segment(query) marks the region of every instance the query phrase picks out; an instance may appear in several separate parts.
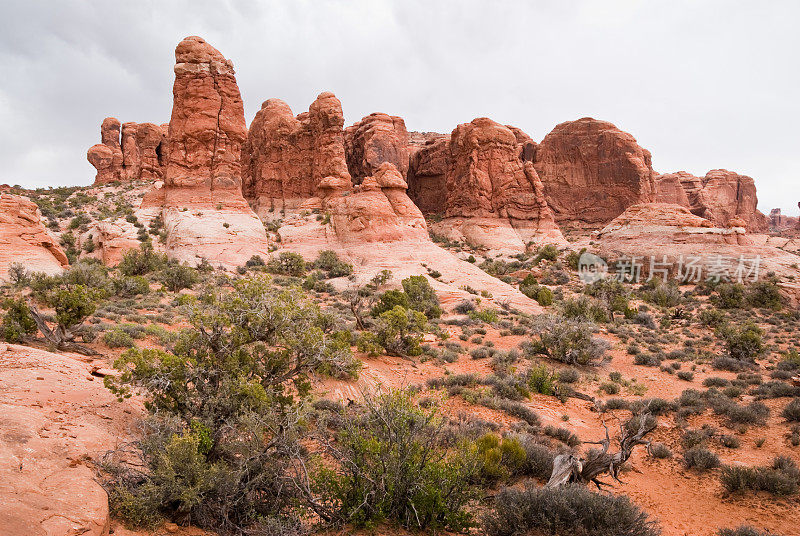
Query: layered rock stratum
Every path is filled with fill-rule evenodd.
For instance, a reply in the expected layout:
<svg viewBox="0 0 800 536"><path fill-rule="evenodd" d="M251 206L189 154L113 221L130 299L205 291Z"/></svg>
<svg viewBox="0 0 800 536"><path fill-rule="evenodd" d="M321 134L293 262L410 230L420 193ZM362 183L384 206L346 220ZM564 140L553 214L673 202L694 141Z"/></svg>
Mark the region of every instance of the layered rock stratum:
<svg viewBox="0 0 800 536"><path fill-rule="evenodd" d="M27 197L4 193L0 197L0 281L7 280L9 266L14 263L21 263L27 271L51 274L58 273L69 264L66 255L55 238L45 228L38 206Z"/></svg>

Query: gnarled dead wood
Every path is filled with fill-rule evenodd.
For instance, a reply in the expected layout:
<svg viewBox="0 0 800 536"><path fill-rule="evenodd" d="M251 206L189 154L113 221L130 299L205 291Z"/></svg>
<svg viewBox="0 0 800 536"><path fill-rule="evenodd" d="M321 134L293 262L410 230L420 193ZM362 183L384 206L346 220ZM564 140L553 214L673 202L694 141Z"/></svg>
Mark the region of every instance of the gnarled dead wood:
<svg viewBox="0 0 800 536"><path fill-rule="evenodd" d="M65 328L60 325L50 328L43 316L34 305L29 305L29 310L39 330L47 341L57 349L63 351L70 351L89 356L98 354L92 349L76 343L73 340L79 327L78 325L70 328Z"/></svg>
<svg viewBox="0 0 800 536"><path fill-rule="evenodd" d="M638 417L638 426L635 431L627 429L624 425L620 424L619 452L609 453L611 441L607 425L603 421L603 426L605 430L605 437L602 441L585 443L601 445L602 449L592 449L582 458L572 455L558 455L554 460L553 470L546 487L557 487L573 482L586 484L593 481L600 490L602 485L609 485L599 480L600 475L607 473L617 482L622 483L619 477L619 471L621 467L630 457L636 445L646 445L649 450L650 442L643 438L656 428L656 421L648 414L644 414Z"/></svg>

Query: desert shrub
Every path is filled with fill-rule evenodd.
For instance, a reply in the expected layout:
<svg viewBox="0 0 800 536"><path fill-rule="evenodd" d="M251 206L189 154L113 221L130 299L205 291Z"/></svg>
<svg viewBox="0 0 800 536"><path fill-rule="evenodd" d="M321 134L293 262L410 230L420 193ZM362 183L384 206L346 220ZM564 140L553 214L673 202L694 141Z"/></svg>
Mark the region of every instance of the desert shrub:
<svg viewBox="0 0 800 536"><path fill-rule="evenodd" d="M470 300L463 300L457 304L454 308L454 312L458 314L466 315L475 310L475 303Z"/></svg>
<svg viewBox="0 0 800 536"><path fill-rule="evenodd" d="M646 327L651 329L655 329L656 325L654 320L652 316L648 313L643 311L639 311L634 315L633 320L635 323Z"/></svg>
<svg viewBox="0 0 800 536"><path fill-rule="evenodd" d="M580 438L575 434L565 428L557 427L552 425L548 425L543 428L542 432L548 436L558 440L571 447L575 447L581 444Z"/></svg>
<svg viewBox="0 0 800 536"><path fill-rule="evenodd" d="M661 361L661 356L659 355L644 353L639 353L634 356L634 364L643 366L656 367L660 365Z"/></svg>
<svg viewBox="0 0 800 536"><path fill-rule="evenodd" d="M403 290L408 297L410 309L422 312L428 319L440 318L442 312L437 295L431 286L428 280L425 276L411 276L402 280L401 283Z"/></svg>
<svg viewBox="0 0 800 536"><path fill-rule="evenodd" d="M605 308L597 302L585 296L581 296L573 299L568 299L563 302L561 309L562 314L565 318L603 323L609 320L608 315Z"/></svg>
<svg viewBox="0 0 800 536"><path fill-rule="evenodd" d="M471 484L481 467L477 450L473 447L445 445L442 433L444 422L437 407L423 408L413 402L409 391L391 391L385 394L365 399L364 407L349 408L341 420L342 426L326 444L331 447L326 450L336 464L320 464L314 475L314 490L319 496L320 510L332 520L361 527L388 521L416 530L435 529L461 530L471 525L472 515L464 508L475 495Z"/></svg>
<svg viewBox="0 0 800 536"><path fill-rule="evenodd" d="M749 392L758 399L789 397L795 397L800 396L800 388L779 380L772 380L759 385Z"/></svg>
<svg viewBox="0 0 800 536"><path fill-rule="evenodd" d="M580 373L576 369L572 368L567 368L560 370L557 374L557 378L559 382L569 384L576 383L580 378Z"/></svg>
<svg viewBox="0 0 800 536"><path fill-rule="evenodd" d="M643 299L661 307L673 307L679 305L682 301L682 295L677 285L674 281L662 281L659 277L655 277L642 285L640 292Z"/></svg>
<svg viewBox="0 0 800 536"><path fill-rule="evenodd" d="M144 275L159 270L165 266L167 262L166 255L155 252L151 243L148 241L142 243L139 249L130 250L126 252L118 266L118 268L124 276L135 276Z"/></svg>
<svg viewBox="0 0 800 536"><path fill-rule="evenodd" d="M783 299L776 281L774 278L771 278L754 282L748 286L746 295L747 303L754 307L778 310L782 307Z"/></svg>
<svg viewBox="0 0 800 536"><path fill-rule="evenodd" d="M527 461L527 454L520 441L514 437L500 437L495 434L488 433L477 439L475 443L480 464L480 477L484 482L493 483L511 476L521 474Z"/></svg>
<svg viewBox="0 0 800 536"><path fill-rule="evenodd" d="M304 456L299 440L304 436L303 402L310 393L309 375L315 371L338 376L352 376L358 370L350 352L349 335L332 332L333 319L305 300L298 291L272 288L269 276L261 275L234 281L232 289L212 287L204 290L193 304L188 318L191 326L181 333L172 352L147 349L130 349L114 362L120 376L104 379L111 390L121 398L140 391L151 416L143 437L136 444L142 460L132 466L118 465L108 486L112 508L119 513L121 504L139 520L164 516L228 533L243 533L272 518L288 518L300 498L295 485L289 468L292 461Z"/></svg>
<svg viewBox="0 0 800 536"><path fill-rule="evenodd" d="M145 295L149 293L150 289L148 280L142 276L123 276L113 280L115 295L122 297L133 297L139 295Z"/></svg>
<svg viewBox="0 0 800 536"><path fill-rule="evenodd" d="M488 536L520 536L539 533L557 536L570 536L578 534L585 536L657 536L660 532L644 511L635 506L626 496L595 493L584 486L572 485L554 488L539 488L529 485L525 488L504 488L497 495L491 509L483 518L483 529Z"/></svg>
<svg viewBox="0 0 800 536"><path fill-rule="evenodd" d="M536 256L534 258L534 263L537 264L542 260L555 261L558 257L558 250L556 246L552 244L546 244L538 249Z"/></svg>
<svg viewBox="0 0 800 536"><path fill-rule="evenodd" d="M498 314L496 310L491 308L487 308L475 311L474 311L469 314L470 318L490 324L498 321Z"/></svg>
<svg viewBox="0 0 800 536"><path fill-rule="evenodd" d="M8 268L8 274L9 280L13 286L20 287L28 285L30 281L30 275L24 265L18 262L12 262Z"/></svg>
<svg viewBox="0 0 800 536"><path fill-rule="evenodd" d="M8 299L3 303L3 307L6 311L3 317L2 325L0 328L4 340L13 343L19 342L27 336L36 334L38 329L35 321L25 300L21 298Z"/></svg>
<svg viewBox="0 0 800 536"><path fill-rule="evenodd" d="M751 526L743 525L735 528L727 528L721 529L717 532L717 536L775 536L771 534L773 533L763 532Z"/></svg>
<svg viewBox="0 0 800 536"><path fill-rule="evenodd" d="M81 285L89 288L101 290L106 294L113 293L113 282L108 276L108 270L102 263L95 259L81 259L74 264L58 278L62 285Z"/></svg>
<svg viewBox="0 0 800 536"><path fill-rule="evenodd" d="M553 371L549 370L545 365L531 367L526 374L526 383L531 392L547 395L553 395L556 391L557 374Z"/></svg>
<svg viewBox="0 0 800 536"><path fill-rule="evenodd" d="M746 361L727 356L717 356L712 359L711 365L714 369L735 372L751 369L756 365L750 361Z"/></svg>
<svg viewBox="0 0 800 536"><path fill-rule="evenodd" d="M554 459L556 454L549 448L545 445L534 440L529 436L523 435L518 438L525 452L525 462L519 473L545 481L549 480L552 473Z"/></svg>
<svg viewBox="0 0 800 536"><path fill-rule="evenodd" d="M388 355L411 356L420 355L422 350L420 346L427 324L426 316L418 311L407 309L397 304L393 309L380 314L372 330L375 336L376 343L385 350Z"/></svg>
<svg viewBox="0 0 800 536"><path fill-rule="evenodd" d="M196 269L184 264L171 263L159 273L159 280L162 282L166 289L172 292L178 292L184 289L190 289L200 280Z"/></svg>
<svg viewBox="0 0 800 536"><path fill-rule="evenodd" d="M673 455L672 451L665 445L662 443L653 443L650 447L650 454L655 458L660 459L664 459L671 458Z"/></svg>
<svg viewBox="0 0 800 536"><path fill-rule="evenodd" d="M596 298L612 313L616 312L621 313L627 318L633 318L637 312L629 307L629 290L622 282L611 278L601 279L585 287L584 292L585 293Z"/></svg>
<svg viewBox="0 0 800 536"><path fill-rule="evenodd" d="M725 322L725 316L723 312L717 309L713 308L707 308L702 310L698 316L700 323L706 326L715 327L719 326Z"/></svg>
<svg viewBox="0 0 800 536"><path fill-rule="evenodd" d="M678 371L676 375L680 379L685 381L689 381L691 382L694 378L694 373L690 371Z"/></svg>
<svg viewBox="0 0 800 536"><path fill-rule="evenodd" d="M720 442L724 447L734 449L738 448L742 445L738 437L724 434L720 436Z"/></svg>
<svg viewBox="0 0 800 536"><path fill-rule="evenodd" d="M98 301L105 297L105 293L102 289L91 288L81 285L69 285L57 289L49 293L44 301L55 310L56 315L55 319L60 331L73 331L75 327L79 326L91 315L95 312Z"/></svg>
<svg viewBox="0 0 800 536"><path fill-rule="evenodd" d="M746 405L739 405L731 401L728 403L715 408L715 412L725 415L730 424L741 424L746 425L748 424L761 425L765 424L770 412L768 407L761 402L752 402Z"/></svg>
<svg viewBox="0 0 800 536"><path fill-rule="evenodd" d="M762 338L763 334L763 330L751 322L748 322L740 327L734 326L724 326L718 329L718 334L723 341L728 354L733 358L743 361L752 361L764 351L765 347Z"/></svg>
<svg viewBox="0 0 800 536"><path fill-rule="evenodd" d="M341 260L335 252L331 250L324 250L319 253L318 258L314 261L313 266L314 268L322 270L326 273L328 278L334 278L348 276L353 273L353 267L352 265Z"/></svg>
<svg viewBox="0 0 800 536"><path fill-rule="evenodd" d="M540 354L570 365L589 365L596 364L603 359L608 348L608 343L593 336L593 326L586 323L550 315L542 315L535 318L534 332L538 338L525 345L523 349L530 355Z"/></svg>
<svg viewBox="0 0 800 536"><path fill-rule="evenodd" d="M277 256L273 256L267 263L267 270L272 273L277 274L298 277L304 275L306 268L306 263L303 257L297 253L289 252L282 252Z"/></svg>
<svg viewBox="0 0 800 536"><path fill-rule="evenodd" d="M620 392L620 388L619 384L612 382L604 382L599 385L599 389L604 392L611 395L617 394Z"/></svg>
<svg viewBox="0 0 800 536"><path fill-rule="evenodd" d="M104 343L110 348L130 348L134 346L134 339L131 335L120 329L114 329L104 333L102 338Z"/></svg>
<svg viewBox="0 0 800 536"><path fill-rule="evenodd" d="M715 293L711 297L710 301L718 307L725 309L737 309L744 308L746 304L745 288L743 284L739 283L720 283L714 288Z"/></svg>
<svg viewBox="0 0 800 536"><path fill-rule="evenodd" d="M797 467L790 458L780 456L775 458L771 467L726 466L722 468L720 479L723 486L729 493L744 491L765 491L778 496L792 495L797 492L799 475Z"/></svg>
<svg viewBox="0 0 800 536"><path fill-rule="evenodd" d="M548 306L552 305L553 301L553 293L548 287L541 286L538 290L533 298L542 306Z"/></svg>
<svg viewBox="0 0 800 536"><path fill-rule="evenodd" d="M381 294L376 303L370 311L370 316L377 317L385 312L391 310L396 306L400 306L406 309L410 308L408 296L402 290L390 289Z"/></svg>
<svg viewBox="0 0 800 536"><path fill-rule="evenodd" d="M681 444L683 448L688 450L700 446L706 445L708 440L710 437L710 430L698 429L689 429L684 432L681 437Z"/></svg>
<svg viewBox="0 0 800 536"><path fill-rule="evenodd" d="M800 422L800 398L796 398L785 406L781 413L781 414L787 421Z"/></svg>
<svg viewBox="0 0 800 536"><path fill-rule="evenodd" d="M730 381L724 378L718 377L710 377L703 380L703 386L708 387L728 387L731 383Z"/></svg>
<svg viewBox="0 0 800 536"><path fill-rule="evenodd" d="M717 455L707 449L700 446L697 446L685 451L683 458L685 467L690 468L694 468L701 471L709 470L720 466L720 461Z"/></svg>

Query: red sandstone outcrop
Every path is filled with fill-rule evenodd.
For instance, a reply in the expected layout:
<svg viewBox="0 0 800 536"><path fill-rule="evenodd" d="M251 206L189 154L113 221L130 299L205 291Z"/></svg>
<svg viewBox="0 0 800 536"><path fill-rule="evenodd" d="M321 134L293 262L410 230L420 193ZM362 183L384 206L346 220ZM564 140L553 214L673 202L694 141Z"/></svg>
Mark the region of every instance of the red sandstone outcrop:
<svg viewBox="0 0 800 536"><path fill-rule="evenodd" d="M547 203L554 213L556 221L561 225L586 229L599 229L633 204L653 201L655 197L654 173L652 169L650 152L639 146L633 136L620 130L611 123L590 118L583 118L578 120L559 124L542 141L535 150L535 167L543 184Z"/></svg>
<svg viewBox="0 0 800 536"><path fill-rule="evenodd" d="M174 99L168 139L168 159L162 188L148 198L148 206L161 201L167 236L166 251L171 258L195 264L205 259L215 265L230 267L241 265L253 255L266 255L268 248L266 234L262 224L242 196L241 165L241 149L247 137L243 106L232 63L200 37L186 37L176 48L175 80L173 90Z"/></svg>
<svg viewBox="0 0 800 536"><path fill-rule="evenodd" d="M797 229L800 224L800 218L783 215L780 208L776 208L771 210L768 218L770 230L776 232L780 232Z"/></svg>
<svg viewBox="0 0 800 536"><path fill-rule="evenodd" d="M411 155L408 173L409 196L424 214L430 214L443 213L446 205L447 193L445 181L449 163L449 136L443 135L427 137L422 145L417 148Z"/></svg>
<svg viewBox="0 0 800 536"><path fill-rule="evenodd" d="M770 225L769 219L756 209L757 203L756 187L752 178L722 169L709 171L704 177L697 177L684 171L660 175L656 179L657 201L675 203L688 207L692 213L707 219L717 226L724 227L745 227L749 232L760 233L768 232Z"/></svg>
<svg viewBox="0 0 800 536"><path fill-rule="evenodd" d="M91 253L85 253L84 256L99 259L105 266L115 266L120 263L125 253L132 249L138 249L141 244L138 238L138 230L133 224L121 219L113 221L100 221L91 226L89 230L81 235L80 242L81 249L86 249L86 245L90 240L93 246Z"/></svg>
<svg viewBox="0 0 800 536"><path fill-rule="evenodd" d="M405 179L407 174L409 162L409 136L402 118L381 113L374 113L365 117L360 121L344 130L344 138L347 164L349 172L354 182L358 184L366 177L374 175L382 163L391 163Z"/></svg>
<svg viewBox="0 0 800 536"><path fill-rule="evenodd" d="M349 185L351 181L345 157L343 126L344 120L340 102L332 93L324 92L319 95L307 112L295 117L287 104L279 99L270 99L265 101L251 124L243 150L243 193L258 214L263 217L272 212L298 209L311 198L319 198L318 184L326 178L332 177Z"/></svg>
<svg viewBox="0 0 800 536"><path fill-rule="evenodd" d="M68 263L67 257L54 237L49 234L42 222L41 215L37 205L26 197L4 193L0 197L0 281L7 279L9 266L14 263L21 263L28 271L52 274L60 272Z"/></svg>
<svg viewBox="0 0 800 536"><path fill-rule="evenodd" d="M409 174L411 196L425 213L443 213L445 220L436 224L435 231L453 240L464 240L474 245L496 249L524 250L528 243L563 242L563 238L546 203L542 184L532 163L537 145L521 130L499 124L487 118L478 118L469 123L459 125L447 140L441 138L430 141L412 156Z"/></svg>
<svg viewBox="0 0 800 536"><path fill-rule="evenodd" d="M130 122L122 124L115 118L109 117L104 120L101 126L101 143L93 146L87 151L87 159L97 170L95 184L103 184L114 181L162 180L166 161L167 145L166 141L167 133L166 125L156 125L152 123L136 123Z"/></svg>
<svg viewBox="0 0 800 536"><path fill-rule="evenodd" d="M86 362L86 358L65 353L53 353L25 346L0 344L0 383L3 387L0 409L2 413L2 432L0 438L0 533L7 536L60 535L108 536L110 519L107 494L97 480L92 460L130 440L128 434L136 419L140 417L140 405L130 400L120 403L112 393L104 387L102 380L91 375L93 364ZM103 362L97 361L97 366L108 366Z"/></svg>

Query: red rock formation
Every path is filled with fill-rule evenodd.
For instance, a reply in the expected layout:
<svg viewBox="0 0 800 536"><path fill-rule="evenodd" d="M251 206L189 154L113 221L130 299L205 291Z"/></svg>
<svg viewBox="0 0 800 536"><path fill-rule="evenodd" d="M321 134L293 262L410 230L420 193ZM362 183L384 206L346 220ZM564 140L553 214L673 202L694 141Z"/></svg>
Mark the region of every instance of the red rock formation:
<svg viewBox="0 0 800 536"><path fill-rule="evenodd" d="M0 197L0 280L7 280L9 266L14 263L22 263L30 272L41 272L52 274L60 272L62 268L68 265L67 257L54 237L49 234L42 222L41 215L37 205L26 197L4 193Z"/></svg>
<svg viewBox="0 0 800 536"><path fill-rule="evenodd" d="M780 208L775 208L770 211L769 217L769 226L771 231L778 232L796 229L800 223L800 218L783 215Z"/></svg>
<svg viewBox="0 0 800 536"><path fill-rule="evenodd" d="M365 177L372 176L384 162L392 163L404 178L407 174L409 162L408 133L402 118L381 113L373 113L344 130L345 147L348 170L356 184L360 183Z"/></svg>
<svg viewBox="0 0 800 536"><path fill-rule="evenodd" d="M690 176L688 173L681 171L682 172L662 174L655 177L656 194L655 198L656 202L661 203L676 204L687 207L689 206L689 200L683 186L681 178L685 176Z"/></svg>
<svg viewBox="0 0 800 536"><path fill-rule="evenodd" d="M409 196L424 214L430 214L443 213L446 205L447 193L445 183L445 178L449 165L449 136L443 135L437 135L426 138L422 145L415 149L410 158L408 174Z"/></svg>
<svg viewBox="0 0 800 536"><path fill-rule="evenodd" d="M166 131L163 127L150 123L139 124L131 122L121 124L116 118L106 118L101 125L101 144L94 145L87 153L87 159L97 170L95 184L103 184L114 181L162 180L166 161Z"/></svg>
<svg viewBox="0 0 800 536"><path fill-rule="evenodd" d="M173 90L174 103L169 127L168 158L163 188L150 197L149 204L163 200L163 217L167 233L166 251L170 257L194 264L206 259L215 265L229 267L240 266L253 255L265 255L269 246L263 226L242 196L241 165L241 148L247 136L243 105L234 74L233 64L200 37L186 37L176 48L175 80Z"/></svg>
<svg viewBox="0 0 800 536"><path fill-rule="evenodd" d="M686 194L689 207L692 213L705 218L722 227L743 226L750 232L763 233L768 231L769 225L767 218L760 212L756 210L757 202L756 188L752 178L721 169L709 171L704 177L697 177L685 172L676 173Z"/></svg>
<svg viewBox="0 0 800 536"><path fill-rule="evenodd" d="M270 99L265 101L251 124L243 150L243 193L259 215L263 217L271 212L297 209L311 198L319 197L318 185L326 177L335 177L349 184L350 179L345 158L343 127L344 121L340 101L331 93L326 92L319 95L307 112L294 117L288 105L279 99Z"/></svg>
<svg viewBox="0 0 800 536"><path fill-rule="evenodd" d="M113 221L106 220L97 222L87 231L80 236L80 245L82 249L90 240L93 245L90 253L83 253L82 257L96 258L107 266L115 266L119 264L127 251L140 248L141 243L138 238L138 229L131 223L123 219Z"/></svg>
<svg viewBox="0 0 800 536"><path fill-rule="evenodd" d="M620 130L610 123L589 118L559 124L544 139L535 150L535 167L544 185L546 199L559 224L586 229L598 229L620 214L630 205L655 200L654 174L652 169L650 153L639 146L633 136Z"/></svg>

